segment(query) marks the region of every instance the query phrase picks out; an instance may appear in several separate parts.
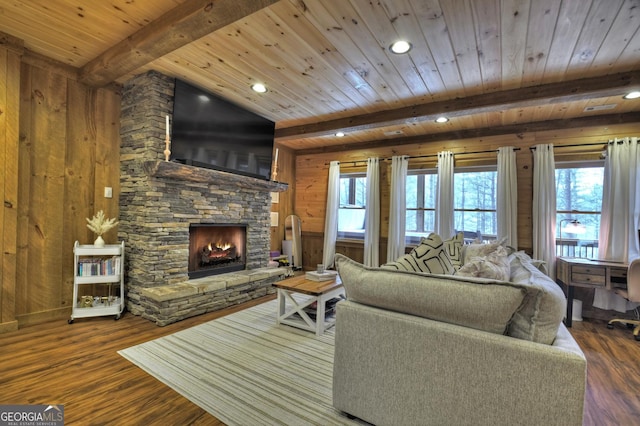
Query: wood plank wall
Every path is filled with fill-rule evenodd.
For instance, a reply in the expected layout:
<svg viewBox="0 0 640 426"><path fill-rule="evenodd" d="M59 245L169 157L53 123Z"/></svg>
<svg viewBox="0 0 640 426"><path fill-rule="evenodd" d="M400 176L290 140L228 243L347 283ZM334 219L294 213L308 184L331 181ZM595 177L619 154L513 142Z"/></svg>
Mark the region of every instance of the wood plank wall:
<svg viewBox="0 0 640 426"><path fill-rule="evenodd" d="M119 171L119 135L120 95L115 89L92 89L79 83L68 69L48 62L13 59L10 74L5 70L9 49L0 48L0 74L2 109L13 125L2 127L5 150L0 159L5 165L0 173L0 182L4 182L4 212L0 219L0 240L3 250L1 323L0 329L29 324L69 316L72 299L73 271L73 244L77 240L81 243L92 243L95 237L86 226L86 219L102 209L108 217L118 217ZM103 235L107 243L116 243L117 228ZM16 188L18 202L14 204L7 189L13 181ZM113 188L113 198L103 198L106 186ZM14 140L16 149L11 155L9 147ZM5 105L7 96L11 98L9 105ZM12 262L14 268L4 266ZM13 240L16 248L12 251Z"/></svg>
<svg viewBox="0 0 640 426"><path fill-rule="evenodd" d="M20 52L0 47L0 196L3 201L3 206L0 212L0 332L18 329L18 324L15 315L16 304L15 297L15 289L17 238L16 234L18 210L18 175L17 171L18 157L19 125L19 114Z"/></svg>
<svg viewBox="0 0 640 426"><path fill-rule="evenodd" d="M288 183L289 187L286 191L278 193L278 203L272 203L271 211L278 213L278 227L271 227L271 242L270 247L271 251L278 251L282 252L282 240L284 240L284 224L287 216L293 214L296 189L295 182L295 172L296 160L294 152L290 149L277 144L275 147L278 151L276 180L284 183Z"/></svg>
<svg viewBox="0 0 640 426"><path fill-rule="evenodd" d="M341 161L341 171L366 171L366 164L360 163L355 167L347 162L374 156L389 158L394 155L408 155L412 156L431 155L444 150L449 150L455 153L494 150L502 146L512 146L522 148L517 152L518 182L518 248L532 254L532 198L533 158L529 148L537 144L554 143L557 161L597 159L606 145L560 148L561 146L606 141L615 137L640 136L640 123L612 126L523 133L475 139L455 140L435 143L394 146L392 141L384 148L296 156L296 187L295 212L302 220L303 269L314 269L317 263L322 263L322 254L328 172L328 162L335 160ZM381 185L381 226L380 259L382 264L386 258L386 240L388 233L390 170L390 161L381 161L380 179ZM456 156L456 166L496 164L496 154L471 154ZM363 258L363 246L361 242L339 241L335 250L361 262ZM410 160L409 168L435 167L436 158L421 160Z"/></svg>

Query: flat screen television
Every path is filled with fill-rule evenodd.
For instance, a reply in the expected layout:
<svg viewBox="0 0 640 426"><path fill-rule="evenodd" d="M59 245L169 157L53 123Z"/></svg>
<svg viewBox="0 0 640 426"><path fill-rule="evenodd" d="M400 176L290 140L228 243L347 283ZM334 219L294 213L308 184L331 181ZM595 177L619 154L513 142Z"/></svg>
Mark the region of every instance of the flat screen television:
<svg viewBox="0 0 640 426"><path fill-rule="evenodd" d="M171 160L185 164L270 180L274 139L275 123L263 117L204 90L177 79L176 78L174 96L173 122L171 128Z"/></svg>

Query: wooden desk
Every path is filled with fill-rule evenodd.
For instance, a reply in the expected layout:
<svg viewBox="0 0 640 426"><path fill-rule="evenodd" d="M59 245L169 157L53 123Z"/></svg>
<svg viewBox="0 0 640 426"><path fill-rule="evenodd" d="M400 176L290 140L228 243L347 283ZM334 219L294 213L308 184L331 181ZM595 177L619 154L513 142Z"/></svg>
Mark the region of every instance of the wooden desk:
<svg viewBox="0 0 640 426"><path fill-rule="evenodd" d="M615 262L600 260L593 260L582 258L576 258L558 257L556 260L556 282L563 287L567 296L567 310L565 322L567 327L571 327L574 292L574 287L597 288L601 288L611 290L617 287L625 288L627 280L627 272L628 264L625 262Z"/></svg>

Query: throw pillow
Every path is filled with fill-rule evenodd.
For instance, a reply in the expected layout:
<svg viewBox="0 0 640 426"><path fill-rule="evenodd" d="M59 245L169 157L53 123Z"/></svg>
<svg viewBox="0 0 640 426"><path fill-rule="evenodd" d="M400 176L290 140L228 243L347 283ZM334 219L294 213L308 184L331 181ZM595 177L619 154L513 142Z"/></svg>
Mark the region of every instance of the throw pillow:
<svg viewBox="0 0 640 426"><path fill-rule="evenodd" d="M465 264L473 258L478 257L483 257L487 256L495 251L499 247L503 245L504 239L499 241L493 241L489 243L473 243L465 245L463 249L463 264Z"/></svg>
<svg viewBox="0 0 640 426"><path fill-rule="evenodd" d="M453 266L454 270L459 270L463 263L462 251L464 243L464 232L458 232L455 236L449 239L444 241L445 248Z"/></svg>
<svg viewBox="0 0 640 426"><path fill-rule="evenodd" d="M510 277L510 264L507 251L504 247L498 246L496 250L486 256L472 258L459 269L455 274L461 276L468 276L486 278L504 281L509 281Z"/></svg>
<svg viewBox="0 0 640 426"><path fill-rule="evenodd" d="M340 254L335 255L335 264L345 288L347 299L359 303L385 309L499 334L505 334L511 319L522 303L526 291L520 286L506 282L460 278L453 276L429 275L406 271L367 267Z"/></svg>
<svg viewBox="0 0 640 426"><path fill-rule="evenodd" d="M452 274L455 270L442 240L438 234L432 234L426 238L422 238L420 244L407 255L402 256L394 262L386 263L383 268L409 271L430 273L433 274Z"/></svg>
<svg viewBox="0 0 640 426"><path fill-rule="evenodd" d="M524 299L521 307L514 316L508 328L508 335L521 339L548 344L552 344L557 334L561 323L566 313L566 298L561 287L536 267L536 262L522 251L509 255L512 273L510 281L515 284L524 285L527 290L527 294Z"/></svg>

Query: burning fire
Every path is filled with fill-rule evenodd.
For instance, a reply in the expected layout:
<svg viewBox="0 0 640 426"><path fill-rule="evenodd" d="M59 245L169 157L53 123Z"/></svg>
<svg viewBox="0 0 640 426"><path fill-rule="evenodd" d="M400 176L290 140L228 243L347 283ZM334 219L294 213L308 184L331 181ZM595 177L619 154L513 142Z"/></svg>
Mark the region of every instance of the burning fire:
<svg viewBox="0 0 640 426"><path fill-rule="evenodd" d="M226 250L230 249L233 245L230 243L225 243L217 242L216 245L217 248L221 250Z"/></svg>
<svg viewBox="0 0 640 426"><path fill-rule="evenodd" d="M217 242L215 246L218 251L223 251L228 250L234 246L230 243L227 243ZM207 247L207 248L209 251L213 251L212 243L209 243Z"/></svg>

